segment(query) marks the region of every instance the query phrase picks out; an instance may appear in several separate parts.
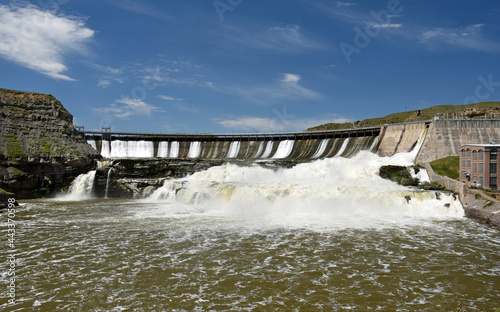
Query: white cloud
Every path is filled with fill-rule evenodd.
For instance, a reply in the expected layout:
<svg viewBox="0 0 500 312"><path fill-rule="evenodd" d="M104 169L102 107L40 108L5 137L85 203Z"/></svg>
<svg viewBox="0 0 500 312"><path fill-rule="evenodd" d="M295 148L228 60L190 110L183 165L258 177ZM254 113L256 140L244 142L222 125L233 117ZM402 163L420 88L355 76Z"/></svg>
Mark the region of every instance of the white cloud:
<svg viewBox="0 0 500 312"><path fill-rule="evenodd" d="M300 85L301 76L293 73L282 73L277 81L268 84L256 86L218 86L211 82L206 84L208 87L219 92L237 95L243 98L243 100L259 104L269 105L286 100L318 100L322 98L321 94L317 92Z"/></svg>
<svg viewBox="0 0 500 312"><path fill-rule="evenodd" d="M232 119L222 120L215 120L216 123L228 129L237 131L260 132L301 132L311 127L329 123L338 123L349 122L350 120L340 116L334 115L330 119L322 118L295 118L295 115L281 114L278 111L275 118L267 118L247 116Z"/></svg>
<svg viewBox="0 0 500 312"><path fill-rule="evenodd" d="M139 115L146 116L150 116L152 111L159 110L159 108L141 101L143 100L128 98L120 98L122 99L115 100L115 102L108 107L103 108L99 108L93 109L99 112L108 114L111 113L114 117L119 118L127 118L131 116Z"/></svg>
<svg viewBox="0 0 500 312"><path fill-rule="evenodd" d="M226 36L232 41L254 49L269 50L283 52L301 52L305 50L318 49L324 48L322 44L306 37L301 29L299 25L286 25L284 26L278 26L270 27L258 33L251 33L242 29L234 28L236 27L227 28ZM259 27L257 24L255 28Z"/></svg>
<svg viewBox="0 0 500 312"><path fill-rule="evenodd" d="M298 82L300 79L301 78L300 75L293 74L287 73L281 75L283 76L282 79L279 81L287 83L289 82L294 83L298 83Z"/></svg>
<svg viewBox="0 0 500 312"><path fill-rule="evenodd" d="M179 98L175 98L170 96L162 95L158 95L157 98L158 98L169 101L181 101L183 100Z"/></svg>
<svg viewBox="0 0 500 312"><path fill-rule="evenodd" d="M100 80L97 85L97 86L102 88L105 89L109 87L110 85L111 87L111 81L107 80Z"/></svg>
<svg viewBox="0 0 500 312"><path fill-rule="evenodd" d="M500 45L484 37L482 31L484 24L476 24L460 28L436 28L422 32L419 39L420 43L424 44L429 48L433 49L448 46L488 52L500 51Z"/></svg>
<svg viewBox="0 0 500 312"><path fill-rule="evenodd" d="M83 19L72 16L57 15L51 12L43 11L39 7L29 4L22 6L18 4L0 5L0 56L51 77L57 79L70 81L74 79L62 73L68 69L63 60L63 56L71 52L80 52L85 50L84 43L93 37L94 31L86 27Z"/></svg>

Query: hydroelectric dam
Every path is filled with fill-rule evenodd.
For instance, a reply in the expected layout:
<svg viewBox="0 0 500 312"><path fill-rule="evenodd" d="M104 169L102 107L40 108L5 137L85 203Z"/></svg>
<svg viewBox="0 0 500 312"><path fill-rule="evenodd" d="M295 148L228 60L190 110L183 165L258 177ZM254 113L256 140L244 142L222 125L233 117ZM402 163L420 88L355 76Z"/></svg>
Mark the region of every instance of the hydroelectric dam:
<svg viewBox="0 0 500 312"><path fill-rule="evenodd" d="M244 160L270 160L274 159L302 161L334 157L351 157L363 150L368 150L381 156L390 156L396 153L412 151L420 139L421 147L415 160L417 162L426 162L447 156L458 155L459 145L474 143L488 143L492 141L500 141L500 119L440 119L423 121L336 130L276 133L214 134L158 134L111 132L109 128L104 131L82 131L88 143L94 147L104 158L118 159L131 158L211 159Z"/></svg>

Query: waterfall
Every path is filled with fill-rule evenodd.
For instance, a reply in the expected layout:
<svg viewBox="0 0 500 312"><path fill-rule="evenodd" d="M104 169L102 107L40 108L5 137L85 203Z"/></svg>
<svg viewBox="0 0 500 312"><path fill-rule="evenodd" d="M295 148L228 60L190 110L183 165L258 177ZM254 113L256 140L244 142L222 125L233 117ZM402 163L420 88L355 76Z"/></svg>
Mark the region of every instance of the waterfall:
<svg viewBox="0 0 500 312"><path fill-rule="evenodd" d="M259 157L262 158L269 158L270 155L272 151L274 142L272 141L268 141L264 153Z"/></svg>
<svg viewBox="0 0 500 312"><path fill-rule="evenodd" d="M97 149L97 148L95 140L88 140L87 143L92 146L96 151Z"/></svg>
<svg viewBox="0 0 500 312"><path fill-rule="evenodd" d="M61 200L80 200L87 199L92 197L94 183L96 172L95 170L87 173L79 175L72 183L68 190L67 194L59 198Z"/></svg>
<svg viewBox="0 0 500 312"><path fill-rule="evenodd" d="M377 144L379 140L379 139L378 135L374 140L372 144L368 150L371 151L375 152L377 151L373 151L373 150Z"/></svg>
<svg viewBox="0 0 500 312"><path fill-rule="evenodd" d="M240 141L232 141L227 155L226 158L236 158L239 152L241 143Z"/></svg>
<svg viewBox="0 0 500 312"><path fill-rule="evenodd" d="M259 143L259 146L257 151L253 158L259 158L261 155L263 151L264 143L264 141L263 141Z"/></svg>
<svg viewBox="0 0 500 312"><path fill-rule="evenodd" d="M201 142L197 141L193 141L195 142L191 142L189 151L188 156L188 158L197 158L200 156L201 152Z"/></svg>
<svg viewBox="0 0 500 312"><path fill-rule="evenodd" d="M168 157L168 142L165 142L163 141L159 143L158 148L157 157L162 158Z"/></svg>
<svg viewBox="0 0 500 312"><path fill-rule="evenodd" d="M135 157L144 158L153 158L154 156L154 145L153 141L148 141L140 140L142 141L137 141L136 146Z"/></svg>
<svg viewBox="0 0 500 312"><path fill-rule="evenodd" d="M345 139L340 149L336 155L333 157L338 157L342 156L342 155L346 149L348 144L350 140L350 138L346 138L348 139Z"/></svg>
<svg viewBox="0 0 500 312"><path fill-rule="evenodd" d="M111 155L110 150L110 142L105 140L103 140L102 143L101 153L102 157L106 158L110 158Z"/></svg>
<svg viewBox="0 0 500 312"><path fill-rule="evenodd" d="M105 198L108 198L109 186L110 186L111 176L113 169L114 168L110 168L107 173L106 187L105 190Z"/></svg>
<svg viewBox="0 0 500 312"><path fill-rule="evenodd" d="M112 142L111 140L111 145L110 158L127 158L129 154L128 149L128 144L133 142L132 141L130 142L118 140L113 140Z"/></svg>
<svg viewBox="0 0 500 312"><path fill-rule="evenodd" d="M179 157L179 142L177 141L173 141L171 144L169 156L171 158L175 158Z"/></svg>
<svg viewBox="0 0 500 312"><path fill-rule="evenodd" d="M174 209L182 214L184 210L209 215L245 218L275 220L282 222L292 219L296 222L306 222L311 218L327 223L345 222L349 225L357 221L364 227L380 222L405 222L422 218L454 218L463 216L463 209L459 200L450 194L442 193L437 196L435 191L422 191L404 187L388 180L383 179L377 174L380 166L392 164L406 166L413 165L411 153L401 153L393 157L380 157L368 151L362 151L352 158L334 157L297 165L291 168L276 171L258 166L242 166L228 164L196 173L186 178L165 181L164 186L153 193L147 200L151 202L166 203L165 209Z"/></svg>
<svg viewBox="0 0 500 312"><path fill-rule="evenodd" d="M293 140L286 140L280 142L277 150L275 154L272 158L275 159L283 159L288 157L291 153L292 152L295 141Z"/></svg>
<svg viewBox="0 0 500 312"><path fill-rule="evenodd" d="M329 139L323 139L319 146L317 151L316 152L311 158L314 159L321 157L325 151L329 141Z"/></svg>

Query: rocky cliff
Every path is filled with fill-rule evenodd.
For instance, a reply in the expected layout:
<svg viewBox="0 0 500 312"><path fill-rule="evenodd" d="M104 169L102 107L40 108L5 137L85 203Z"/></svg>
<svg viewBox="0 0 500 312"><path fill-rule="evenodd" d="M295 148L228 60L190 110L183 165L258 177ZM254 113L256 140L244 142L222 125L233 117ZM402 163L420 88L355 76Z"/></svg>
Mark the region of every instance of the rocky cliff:
<svg viewBox="0 0 500 312"><path fill-rule="evenodd" d="M51 95L2 89L0 89L0 189L16 194L17 199L46 196L68 186L76 176L89 170L95 166L95 160L101 158L91 146L86 143L84 136L75 129L72 122L73 117L56 98Z"/></svg>

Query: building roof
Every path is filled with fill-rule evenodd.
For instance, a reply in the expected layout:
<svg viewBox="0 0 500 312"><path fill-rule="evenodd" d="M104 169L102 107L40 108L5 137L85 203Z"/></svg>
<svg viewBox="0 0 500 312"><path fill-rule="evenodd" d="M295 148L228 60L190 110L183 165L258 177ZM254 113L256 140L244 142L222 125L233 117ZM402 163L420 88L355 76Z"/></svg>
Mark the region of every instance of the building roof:
<svg viewBox="0 0 500 312"><path fill-rule="evenodd" d="M468 146L483 147L500 148L500 144L463 144L465 145L461 145L460 148Z"/></svg>

